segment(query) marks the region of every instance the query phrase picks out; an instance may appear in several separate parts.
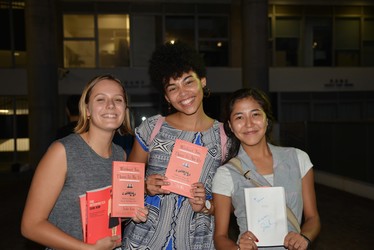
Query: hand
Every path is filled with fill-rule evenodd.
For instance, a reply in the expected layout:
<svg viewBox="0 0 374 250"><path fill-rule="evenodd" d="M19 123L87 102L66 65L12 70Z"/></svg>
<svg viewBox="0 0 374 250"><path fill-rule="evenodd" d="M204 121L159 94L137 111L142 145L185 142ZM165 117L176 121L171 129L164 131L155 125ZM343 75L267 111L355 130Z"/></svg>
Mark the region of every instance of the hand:
<svg viewBox="0 0 374 250"><path fill-rule="evenodd" d="M98 250L111 250L122 245L122 243L119 235L115 236L111 236L103 238L97 241L95 245L94 244L93 249Z"/></svg>
<svg viewBox="0 0 374 250"><path fill-rule="evenodd" d="M309 242L302 236L299 234L295 232L289 232L286 236L284 241L284 245L287 249L292 250L304 250L308 249Z"/></svg>
<svg viewBox="0 0 374 250"><path fill-rule="evenodd" d="M136 214L132 219L133 221L137 223L144 222L146 221L148 217L148 213L149 211L147 207L142 208L138 207L136 213Z"/></svg>
<svg viewBox="0 0 374 250"><path fill-rule="evenodd" d="M192 188L190 191L193 198L189 198L189 201L193 211L198 212L202 212L202 211L205 207L205 200L206 200L205 196L206 196L205 192L205 188L203 184L204 183L198 182L193 184L192 183Z"/></svg>
<svg viewBox="0 0 374 250"><path fill-rule="evenodd" d="M239 249L242 250L256 250L258 249L256 243L254 242L258 242L258 241L257 237L252 233L253 232L247 231L240 236L239 241Z"/></svg>
<svg viewBox="0 0 374 250"><path fill-rule="evenodd" d="M166 186L171 184L165 180L167 180L167 177L164 176L159 174L152 174L154 175L149 175L146 180L146 190L148 195L153 196L157 194L170 194L170 191L162 189L161 186Z"/></svg>

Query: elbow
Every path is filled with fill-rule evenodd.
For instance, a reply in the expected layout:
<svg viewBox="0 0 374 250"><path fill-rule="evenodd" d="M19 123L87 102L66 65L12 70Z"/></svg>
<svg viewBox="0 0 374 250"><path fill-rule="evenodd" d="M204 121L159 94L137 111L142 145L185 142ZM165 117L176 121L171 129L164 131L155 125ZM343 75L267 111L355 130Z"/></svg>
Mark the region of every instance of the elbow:
<svg viewBox="0 0 374 250"><path fill-rule="evenodd" d="M30 226L23 220L25 219L22 219L21 226L20 231L21 229L21 235L26 238L30 238Z"/></svg>
<svg viewBox="0 0 374 250"><path fill-rule="evenodd" d="M32 240L33 236L33 232L35 232L36 227L32 225L32 223L26 218L23 217L21 223L21 229L20 227L21 235L24 237Z"/></svg>

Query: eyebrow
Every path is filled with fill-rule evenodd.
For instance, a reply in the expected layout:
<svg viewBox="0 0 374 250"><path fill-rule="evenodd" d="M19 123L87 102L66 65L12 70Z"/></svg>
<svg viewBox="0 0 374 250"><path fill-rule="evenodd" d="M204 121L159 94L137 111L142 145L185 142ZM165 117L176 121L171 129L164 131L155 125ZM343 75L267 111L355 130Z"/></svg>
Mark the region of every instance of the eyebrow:
<svg viewBox="0 0 374 250"><path fill-rule="evenodd" d="M182 82L184 82L190 78L194 76L190 74L191 75L187 75L184 79L183 77ZM169 87L170 86L175 85L175 83L169 83L169 82L165 85L165 89Z"/></svg>
<svg viewBox="0 0 374 250"><path fill-rule="evenodd" d="M257 111L263 111L263 110L259 108L256 108L249 111L251 113ZM245 112L240 111L232 114L233 116L242 114Z"/></svg>

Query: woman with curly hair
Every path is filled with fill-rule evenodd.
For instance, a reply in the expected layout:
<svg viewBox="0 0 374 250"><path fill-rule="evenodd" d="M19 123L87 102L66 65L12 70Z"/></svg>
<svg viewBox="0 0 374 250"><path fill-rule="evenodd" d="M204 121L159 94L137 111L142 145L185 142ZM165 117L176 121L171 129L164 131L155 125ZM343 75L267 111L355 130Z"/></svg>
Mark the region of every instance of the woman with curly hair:
<svg viewBox="0 0 374 250"><path fill-rule="evenodd" d="M212 237L214 224L213 213L211 186L213 177L222 160L223 156L221 144L225 144L225 136L221 132L222 124L208 116L205 112L203 106L203 99L207 91L206 71L203 60L197 52L185 44L180 42L168 43L157 48L150 59L149 73L152 83L161 89L170 109L175 109L165 117L158 115L153 116L145 120L135 131L136 139L129 158L130 161L147 163L146 176L146 203L149 209L148 220L142 224L130 223L125 229L123 243L124 249L202 249L206 250L214 249ZM194 198L188 198L165 190L161 187L169 184L168 179L164 176L167 167L176 138L200 145L208 148L208 152L199 181L192 186L191 193Z"/></svg>

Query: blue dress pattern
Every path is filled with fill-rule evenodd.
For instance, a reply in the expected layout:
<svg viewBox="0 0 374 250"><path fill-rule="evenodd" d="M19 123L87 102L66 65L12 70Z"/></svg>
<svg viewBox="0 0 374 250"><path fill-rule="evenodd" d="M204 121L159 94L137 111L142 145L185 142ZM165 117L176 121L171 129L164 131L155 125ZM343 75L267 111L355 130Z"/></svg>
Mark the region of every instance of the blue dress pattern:
<svg viewBox="0 0 374 250"><path fill-rule="evenodd" d="M170 249L203 249L205 250L214 249L213 239L214 217L200 213L195 213L192 209L187 198L173 193L166 195L160 195L150 196L146 195L145 200L146 205L149 209L149 214L146 222L138 224L131 222L124 228L123 249L147 249L151 250ZM155 137L152 142L148 142L154 127L160 115L156 115L145 120L139 127L135 129L136 138L145 151L149 151L149 158L146 172L146 176L153 174L165 174L165 173L176 138L180 139L204 146L208 148L208 152L200 178L200 182L204 183L206 190L207 199L210 199L212 195L212 179L217 169L221 164L221 156L220 123L216 120L212 127L205 131L201 132L184 131L176 129L170 126L164 121L158 133Z"/></svg>

